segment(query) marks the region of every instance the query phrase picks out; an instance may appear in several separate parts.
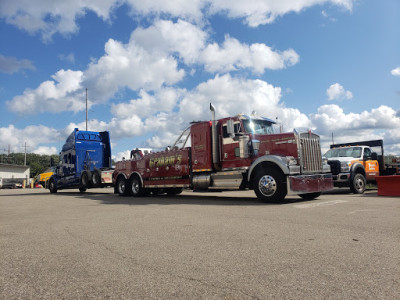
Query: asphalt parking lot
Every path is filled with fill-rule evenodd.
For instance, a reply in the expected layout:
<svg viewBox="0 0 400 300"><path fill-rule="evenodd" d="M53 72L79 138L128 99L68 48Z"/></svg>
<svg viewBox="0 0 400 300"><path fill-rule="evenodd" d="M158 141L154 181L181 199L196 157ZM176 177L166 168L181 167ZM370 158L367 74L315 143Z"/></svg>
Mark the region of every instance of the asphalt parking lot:
<svg viewBox="0 0 400 300"><path fill-rule="evenodd" d="M74 190L60 191L54 195L43 189L28 190L0 190L0 299L271 299L400 299L400 197L377 197L376 189L359 196L338 190L311 201L305 201L292 196L283 204L265 204L258 202L252 191L215 193L201 193L185 192L181 195L140 198L120 197L110 188L91 190L82 194Z"/></svg>

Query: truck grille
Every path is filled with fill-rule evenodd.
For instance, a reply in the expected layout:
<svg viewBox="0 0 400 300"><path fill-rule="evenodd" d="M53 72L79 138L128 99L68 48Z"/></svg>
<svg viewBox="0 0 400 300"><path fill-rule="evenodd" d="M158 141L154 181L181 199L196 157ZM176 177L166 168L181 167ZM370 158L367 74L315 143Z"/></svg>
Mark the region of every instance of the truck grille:
<svg viewBox="0 0 400 300"><path fill-rule="evenodd" d="M341 165L340 161L336 160L332 160L328 161L329 166L330 164L331 170L332 175L338 175L340 173L341 169Z"/></svg>
<svg viewBox="0 0 400 300"><path fill-rule="evenodd" d="M299 153L300 163L302 173L305 174L320 172L322 171L322 158L321 153L320 140L319 136L310 132L305 133L300 133L298 137L299 141L298 144L299 150L298 148Z"/></svg>

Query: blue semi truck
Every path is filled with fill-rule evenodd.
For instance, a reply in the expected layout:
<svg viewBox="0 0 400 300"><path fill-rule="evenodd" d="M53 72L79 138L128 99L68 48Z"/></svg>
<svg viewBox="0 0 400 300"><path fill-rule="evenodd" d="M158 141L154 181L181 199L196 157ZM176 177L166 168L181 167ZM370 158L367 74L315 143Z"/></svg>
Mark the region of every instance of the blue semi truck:
<svg viewBox="0 0 400 300"><path fill-rule="evenodd" d="M89 188L97 188L101 187L112 186L112 172L110 138L108 131L99 132L89 131L80 131L77 127L69 136L64 144L60 153L60 160L59 164L56 168L54 174L50 177L48 187L51 193L56 193L57 190L66 189L79 188L80 192L84 192Z"/></svg>

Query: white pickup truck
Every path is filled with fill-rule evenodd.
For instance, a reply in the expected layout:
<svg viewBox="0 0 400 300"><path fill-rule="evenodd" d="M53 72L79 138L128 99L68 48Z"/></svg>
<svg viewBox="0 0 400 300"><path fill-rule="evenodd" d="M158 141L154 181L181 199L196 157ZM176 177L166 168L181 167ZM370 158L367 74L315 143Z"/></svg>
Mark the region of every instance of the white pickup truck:
<svg viewBox="0 0 400 300"><path fill-rule="evenodd" d="M375 177L379 176L380 164L378 161L378 154L372 150L370 146L364 144L375 141L368 141L366 142L353 143L336 145L331 145L331 149L326 152L324 156L328 159L328 164L330 165L333 178L334 187L349 187L353 193L360 194L364 193L367 182L375 182Z"/></svg>

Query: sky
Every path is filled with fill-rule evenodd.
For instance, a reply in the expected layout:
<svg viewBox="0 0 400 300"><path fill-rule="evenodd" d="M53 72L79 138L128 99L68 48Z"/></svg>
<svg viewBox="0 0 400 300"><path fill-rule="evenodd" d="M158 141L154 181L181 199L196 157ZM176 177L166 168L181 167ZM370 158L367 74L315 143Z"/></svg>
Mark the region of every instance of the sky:
<svg viewBox="0 0 400 300"><path fill-rule="evenodd" d="M110 131L113 158L119 160L135 147L162 148L172 144L180 133L191 121L210 120L209 102L213 103L218 118L256 111L258 115L279 120L286 132L298 127L310 128L320 136L323 152L332 144L383 138L386 154L400 154L400 2L396 0L246 0L177 0L173 1L155 0L34 0L0 0L0 154L11 152L25 152L41 154L58 154L68 135L76 128L86 130L86 88L88 92L88 131Z"/></svg>

